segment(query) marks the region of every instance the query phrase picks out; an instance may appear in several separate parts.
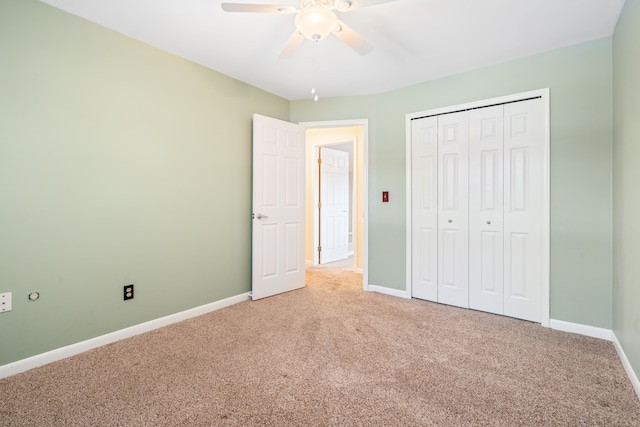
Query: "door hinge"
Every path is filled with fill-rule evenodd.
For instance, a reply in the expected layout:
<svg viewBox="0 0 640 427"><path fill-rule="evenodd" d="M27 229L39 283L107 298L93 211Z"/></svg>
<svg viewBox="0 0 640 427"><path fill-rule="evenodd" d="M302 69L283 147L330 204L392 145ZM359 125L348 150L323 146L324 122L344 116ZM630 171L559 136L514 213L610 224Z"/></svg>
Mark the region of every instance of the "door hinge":
<svg viewBox="0 0 640 427"><path fill-rule="evenodd" d="M318 246L318 252L321 252L322 251L322 247L320 246Z"/></svg>
<svg viewBox="0 0 640 427"><path fill-rule="evenodd" d="M318 208L321 208L322 207L321 202L318 202Z"/></svg>
<svg viewBox="0 0 640 427"><path fill-rule="evenodd" d="M322 158L318 158L318 164L322 164Z"/></svg>

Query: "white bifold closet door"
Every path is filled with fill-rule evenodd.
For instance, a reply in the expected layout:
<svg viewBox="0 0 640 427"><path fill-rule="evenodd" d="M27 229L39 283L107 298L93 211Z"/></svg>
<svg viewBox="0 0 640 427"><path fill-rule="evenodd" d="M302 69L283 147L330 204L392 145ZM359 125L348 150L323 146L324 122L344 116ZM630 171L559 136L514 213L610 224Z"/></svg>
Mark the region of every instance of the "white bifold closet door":
<svg viewBox="0 0 640 427"><path fill-rule="evenodd" d="M412 120L412 155L411 159L412 187L411 195L412 215L411 235L412 245L412 257L411 261L412 269L412 297L433 301L438 301L438 157L438 116L433 116L419 119Z"/></svg>
<svg viewBox="0 0 640 427"><path fill-rule="evenodd" d="M469 299L468 243L469 239L468 209L469 161L469 145L468 112L460 112L444 115L438 117L438 280L438 301L445 304L467 307Z"/></svg>
<svg viewBox="0 0 640 427"><path fill-rule="evenodd" d="M503 209L504 199L503 195L504 181L504 133L503 122L504 106L495 106L469 111L470 137L470 185L469 216L470 223L469 254L470 308L503 315L504 275L504 213Z"/></svg>
<svg viewBox="0 0 640 427"><path fill-rule="evenodd" d="M543 104L540 98L531 100L504 105L505 134L504 151L505 164L504 169L505 194L504 207L504 248L505 252L504 285L504 315L537 322L541 322L542 286L542 246L543 242L542 229L543 181L542 151L543 131Z"/></svg>
<svg viewBox="0 0 640 427"><path fill-rule="evenodd" d="M466 307L533 321L541 321L542 215L542 99L523 101L412 120L412 293L414 297L462 307Z"/></svg>

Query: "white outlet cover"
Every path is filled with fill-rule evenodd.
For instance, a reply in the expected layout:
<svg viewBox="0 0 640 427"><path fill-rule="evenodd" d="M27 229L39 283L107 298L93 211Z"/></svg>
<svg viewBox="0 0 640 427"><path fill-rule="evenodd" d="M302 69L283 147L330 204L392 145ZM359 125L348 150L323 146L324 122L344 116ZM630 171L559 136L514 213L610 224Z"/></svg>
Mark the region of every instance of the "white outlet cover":
<svg viewBox="0 0 640 427"><path fill-rule="evenodd" d="M5 312L11 311L12 309L12 295L11 291L6 293L0 293L0 313Z"/></svg>

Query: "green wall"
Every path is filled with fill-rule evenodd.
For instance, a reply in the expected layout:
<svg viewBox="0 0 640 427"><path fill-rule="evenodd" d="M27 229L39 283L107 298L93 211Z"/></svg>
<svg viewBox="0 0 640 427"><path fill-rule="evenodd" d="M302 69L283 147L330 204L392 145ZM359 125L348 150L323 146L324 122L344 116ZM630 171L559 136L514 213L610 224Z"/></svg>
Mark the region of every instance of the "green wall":
<svg viewBox="0 0 640 427"><path fill-rule="evenodd" d="M640 204L632 189L637 179L638 139L638 102L632 95L640 66L633 49L638 43L638 4L627 5L615 37L585 43L377 95L290 102L33 0L2 0L0 8L0 292L13 292L14 311L0 314L0 365L250 290L251 116L254 112L295 122L369 118L369 284L399 289L405 287L405 114L542 88L551 88L551 318L605 328L614 328L637 371L640 364L639 332L637 272L637 226L634 222ZM612 246L612 160L615 164L615 252ZM612 153L613 69L616 83L615 157ZM122 285L136 284L136 299L122 302ZM28 292L41 291L41 301L27 302ZM391 203L380 203L382 190L391 191Z"/></svg>
<svg viewBox="0 0 640 427"><path fill-rule="evenodd" d="M635 372L636 376L640 377L640 225L638 221L640 214L640 80L640 56L637 49L640 44L640 2L627 0L613 38L614 80L614 129L613 162L614 166L613 187L614 260L613 283L613 329L625 352Z"/></svg>
<svg viewBox="0 0 640 427"><path fill-rule="evenodd" d="M291 122L361 118L370 119L369 165L369 284L405 290L406 156L405 116L409 113L544 88L550 88L551 134L551 255L550 301L551 318L609 329L612 325L612 102L612 43L610 37L452 76L373 96L326 99L315 102L305 99L291 103ZM391 203L381 203L380 193L384 190L390 191Z"/></svg>
<svg viewBox="0 0 640 427"><path fill-rule="evenodd" d="M251 125L253 112L288 120L290 102L33 0L1 0L0 5L0 292L13 292L13 311L0 314L0 365L132 325L250 291ZM136 285L135 300L122 301L122 286L130 282ZM39 290L41 300L28 303L27 294Z"/></svg>

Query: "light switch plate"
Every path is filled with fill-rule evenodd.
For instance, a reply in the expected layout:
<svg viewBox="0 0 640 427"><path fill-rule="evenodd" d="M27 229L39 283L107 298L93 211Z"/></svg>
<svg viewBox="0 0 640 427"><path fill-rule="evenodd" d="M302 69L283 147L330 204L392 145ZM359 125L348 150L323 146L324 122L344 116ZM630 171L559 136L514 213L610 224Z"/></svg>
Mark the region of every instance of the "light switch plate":
<svg viewBox="0 0 640 427"><path fill-rule="evenodd" d="M11 311L12 309L12 295L11 291L6 293L0 293L0 313L5 312Z"/></svg>

